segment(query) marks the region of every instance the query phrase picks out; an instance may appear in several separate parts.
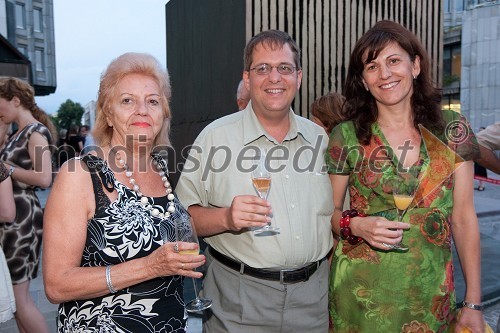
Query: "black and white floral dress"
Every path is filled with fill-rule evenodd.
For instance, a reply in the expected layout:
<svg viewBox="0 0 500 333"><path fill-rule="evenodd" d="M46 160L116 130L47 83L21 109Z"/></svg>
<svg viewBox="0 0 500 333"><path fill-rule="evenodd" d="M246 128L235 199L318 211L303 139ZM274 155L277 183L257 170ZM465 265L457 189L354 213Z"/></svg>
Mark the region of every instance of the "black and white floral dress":
<svg viewBox="0 0 500 333"><path fill-rule="evenodd" d="M177 198L174 199L175 213L167 219L153 217L142 205L136 193L117 181L104 160L91 155L81 157L90 171L95 193L96 209L94 217L88 221L87 237L81 263L81 267L107 266L146 256L161 246L164 242L175 242L174 218L188 216L187 212L181 205ZM187 315L184 308L182 277L178 275L155 279L126 288L115 293L91 299L71 301L61 304L58 311L58 332L185 332ZM169 200L165 197L153 198L153 205L162 212L166 212ZM118 198L112 203L104 192L103 186L110 192L117 190ZM166 172L166 163L162 160L162 169Z"/></svg>

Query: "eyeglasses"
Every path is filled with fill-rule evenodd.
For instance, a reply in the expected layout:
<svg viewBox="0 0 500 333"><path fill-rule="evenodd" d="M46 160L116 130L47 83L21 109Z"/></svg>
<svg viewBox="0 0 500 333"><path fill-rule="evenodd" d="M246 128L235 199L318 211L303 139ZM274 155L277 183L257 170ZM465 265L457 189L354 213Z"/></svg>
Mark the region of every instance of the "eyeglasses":
<svg viewBox="0 0 500 333"><path fill-rule="evenodd" d="M296 68L296 67L286 63L279 64L278 66L272 66L268 64L264 63L256 66L254 68L250 68L251 72L253 70L256 74L261 75L269 75L272 71L273 68L276 68L279 74L284 75L289 75L294 73Z"/></svg>

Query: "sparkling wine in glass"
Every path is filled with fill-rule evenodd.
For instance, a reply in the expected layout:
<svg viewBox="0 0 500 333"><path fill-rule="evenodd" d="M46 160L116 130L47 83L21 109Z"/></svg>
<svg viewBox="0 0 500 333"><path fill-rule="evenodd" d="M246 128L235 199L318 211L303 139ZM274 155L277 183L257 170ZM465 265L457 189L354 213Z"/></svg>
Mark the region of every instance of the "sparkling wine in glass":
<svg viewBox="0 0 500 333"><path fill-rule="evenodd" d="M416 191L418 187L418 179L415 174L408 169L404 169L402 173L399 174L397 180L393 182L393 197L395 205L397 210L398 216L398 221L402 223L403 218L411 204L413 200ZM408 250L408 247L402 243L392 245L384 244L388 247L395 250L405 251Z"/></svg>
<svg viewBox="0 0 500 333"><path fill-rule="evenodd" d="M175 226L176 240L178 242L185 242L196 243L198 246L195 250L185 250L179 251L179 254L194 255L198 255L199 253L199 243L195 228L191 217L180 216L182 217L174 219ZM196 279L192 277L194 291L196 298L186 304L186 310L189 312L197 312L202 311L209 308L212 304L212 300L204 298L199 298L196 283Z"/></svg>
<svg viewBox="0 0 500 333"><path fill-rule="evenodd" d="M271 175L266 166L266 152L262 151L259 157L255 162L254 168L251 174L252 181L254 188L257 192L260 198L267 200L271 185ZM267 236L279 234L280 232L278 227L273 227L269 221L265 226L258 228L253 229L256 236Z"/></svg>

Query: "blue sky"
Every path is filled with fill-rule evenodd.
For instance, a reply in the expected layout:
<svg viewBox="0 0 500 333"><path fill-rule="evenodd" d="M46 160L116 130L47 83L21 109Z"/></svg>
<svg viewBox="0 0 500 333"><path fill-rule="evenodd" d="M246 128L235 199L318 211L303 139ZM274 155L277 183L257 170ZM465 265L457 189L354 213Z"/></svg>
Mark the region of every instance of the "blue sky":
<svg viewBox="0 0 500 333"><path fill-rule="evenodd" d="M55 113L61 104L68 99L79 103L83 106L92 100L96 100L99 81L99 77L111 60L126 52L144 52L152 54L164 65L166 65L166 49L165 4L169 1L163 0L54 0L54 14L56 57L57 87L56 92L50 95L42 97L36 97L37 104L48 113Z"/></svg>

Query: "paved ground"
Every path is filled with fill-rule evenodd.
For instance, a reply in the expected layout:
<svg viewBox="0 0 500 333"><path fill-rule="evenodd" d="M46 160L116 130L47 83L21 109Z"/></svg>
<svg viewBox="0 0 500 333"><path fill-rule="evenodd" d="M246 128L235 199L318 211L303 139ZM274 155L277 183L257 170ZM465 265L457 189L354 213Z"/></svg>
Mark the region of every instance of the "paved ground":
<svg viewBox="0 0 500 333"><path fill-rule="evenodd" d="M486 183L486 191L475 191L475 204L479 219L481 230L483 261L482 265L483 283L483 295L487 297L485 304L486 306L484 313L486 321L495 329L500 313L500 266L498 262L500 255L500 248L498 245L500 242L500 185L490 184ZM48 322L51 332L56 332L55 321L57 309L57 305L51 304L46 299L43 288L43 282L40 273L38 278L33 281L30 288L33 297L36 303L41 310ZM189 318L189 333L197 333L201 332L201 317L194 315ZM0 323L0 333L19 333L13 319L5 323ZM458 264L456 267L457 297L460 301L463 294L463 281ZM37 191L42 204L44 204L49 191ZM188 285L185 296L188 300L192 298L192 289Z"/></svg>

